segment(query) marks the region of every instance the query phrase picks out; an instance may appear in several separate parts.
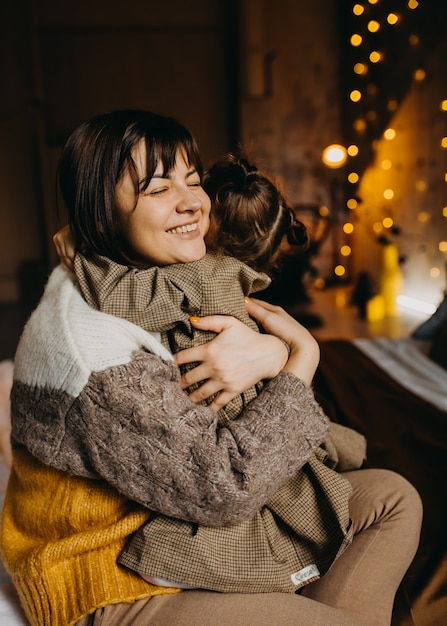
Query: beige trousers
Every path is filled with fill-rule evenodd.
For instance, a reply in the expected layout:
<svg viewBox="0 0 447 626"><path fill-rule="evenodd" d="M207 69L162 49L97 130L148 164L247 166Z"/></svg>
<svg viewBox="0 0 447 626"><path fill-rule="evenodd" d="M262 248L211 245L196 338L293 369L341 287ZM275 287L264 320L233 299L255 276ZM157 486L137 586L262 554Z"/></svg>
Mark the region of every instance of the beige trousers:
<svg viewBox="0 0 447 626"><path fill-rule="evenodd" d="M350 503L350 512L355 534L352 545L344 552L323 578L304 587L299 594L224 594L199 590L183 591L177 594L159 596L129 604L109 605L80 621L75 626L272 626L380 626L389 626L396 592L415 554L418 545L422 518L422 506L416 490L403 477L387 470L365 469L344 474L354 487Z"/></svg>

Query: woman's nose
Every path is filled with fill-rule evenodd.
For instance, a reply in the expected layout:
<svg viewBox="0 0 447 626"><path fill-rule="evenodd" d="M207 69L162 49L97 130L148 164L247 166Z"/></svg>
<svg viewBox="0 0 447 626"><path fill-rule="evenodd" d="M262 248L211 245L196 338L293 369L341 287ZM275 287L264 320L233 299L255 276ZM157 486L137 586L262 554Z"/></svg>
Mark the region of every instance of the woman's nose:
<svg viewBox="0 0 447 626"><path fill-rule="evenodd" d="M195 192L188 188L185 188L180 194L177 204L177 210L180 212L190 211L195 212L201 209L202 205L202 202Z"/></svg>

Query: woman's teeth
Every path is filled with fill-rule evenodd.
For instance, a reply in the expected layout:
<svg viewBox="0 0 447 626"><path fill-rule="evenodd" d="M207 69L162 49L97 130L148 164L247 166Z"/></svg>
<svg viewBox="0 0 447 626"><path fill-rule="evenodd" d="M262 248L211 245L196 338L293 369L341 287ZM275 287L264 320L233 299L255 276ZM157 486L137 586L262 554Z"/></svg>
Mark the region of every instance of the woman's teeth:
<svg viewBox="0 0 447 626"><path fill-rule="evenodd" d="M172 234L180 234L189 232L197 230L197 225L195 222L194 224L190 224L182 226L172 229L168 230L167 233Z"/></svg>

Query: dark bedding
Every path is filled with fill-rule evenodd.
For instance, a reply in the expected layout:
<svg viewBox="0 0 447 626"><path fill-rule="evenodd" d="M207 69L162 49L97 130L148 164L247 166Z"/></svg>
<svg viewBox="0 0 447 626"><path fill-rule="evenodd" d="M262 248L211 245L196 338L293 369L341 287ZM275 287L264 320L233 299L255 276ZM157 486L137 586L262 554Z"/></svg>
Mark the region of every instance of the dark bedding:
<svg viewBox="0 0 447 626"><path fill-rule="evenodd" d="M392 626L447 626L447 620L447 412L442 408L437 408L395 381L349 340L330 340L321 342L321 362L315 378L315 389L319 400L332 420L353 428L365 435L368 441L368 466L386 468L402 473L418 490L424 503L424 518L420 547L398 593Z"/></svg>

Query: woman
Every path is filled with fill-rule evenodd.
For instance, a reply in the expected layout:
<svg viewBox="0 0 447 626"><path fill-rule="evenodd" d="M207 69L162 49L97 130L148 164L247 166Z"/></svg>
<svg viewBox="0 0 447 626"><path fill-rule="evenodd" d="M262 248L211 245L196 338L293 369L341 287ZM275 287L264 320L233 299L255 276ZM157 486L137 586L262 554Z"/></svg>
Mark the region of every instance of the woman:
<svg viewBox="0 0 447 626"><path fill-rule="evenodd" d="M130 534L137 530L152 511L198 524L222 526L248 520L295 474L326 437L329 423L312 396L310 385L318 360L318 346L309 333L281 310L252 300L246 309L267 330L289 344L290 354L285 364L285 347L272 336L260 336L232 318L218 316L193 322L196 327L221 333L211 343L177 354L176 363L200 362L182 381L172 357L155 336L126 321L91 309L83 300L70 273L60 267L53 271L43 298L26 327L17 352L12 403L13 467L6 497L2 529L2 553L32 624L251 624L388 624L394 593L416 549L420 524L420 502L409 483L389 472L362 470L349 477L354 492L349 504L356 538L324 578L303 588L309 598L287 594L220 594L158 587L117 566L116 560ZM200 186L200 160L190 135L179 126L175 142L169 130L173 123L158 117L122 111L103 118L103 131L89 136L77 132L71 145L74 166L89 172L89 180L77 177L73 191L90 217L83 222L81 243L120 262L151 260L155 265L194 261L202 257L210 203ZM272 379L237 419L218 426L214 409L193 403L216 392L215 409L260 379ZM188 398L180 387L206 379L205 384ZM221 361L231 361L228 374ZM386 550L387 572L381 567ZM155 161L161 171L148 166Z"/></svg>

